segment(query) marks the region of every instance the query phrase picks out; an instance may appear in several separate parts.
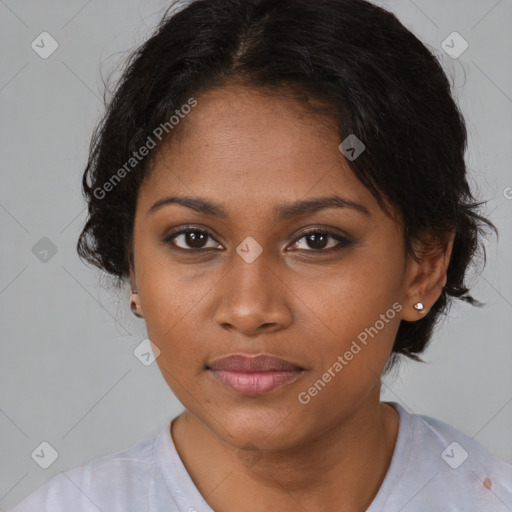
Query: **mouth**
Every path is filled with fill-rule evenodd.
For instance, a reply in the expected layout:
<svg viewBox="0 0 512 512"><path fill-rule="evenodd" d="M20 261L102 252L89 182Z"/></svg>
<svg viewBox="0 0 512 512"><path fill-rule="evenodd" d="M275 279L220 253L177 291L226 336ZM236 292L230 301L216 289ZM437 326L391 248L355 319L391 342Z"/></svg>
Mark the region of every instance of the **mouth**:
<svg viewBox="0 0 512 512"><path fill-rule="evenodd" d="M271 391L279 387L297 380L305 371L305 369L291 362L272 356L264 354L254 356L239 354L233 354L229 356L214 360L205 367L209 374L218 382L235 392L248 396L257 396Z"/></svg>

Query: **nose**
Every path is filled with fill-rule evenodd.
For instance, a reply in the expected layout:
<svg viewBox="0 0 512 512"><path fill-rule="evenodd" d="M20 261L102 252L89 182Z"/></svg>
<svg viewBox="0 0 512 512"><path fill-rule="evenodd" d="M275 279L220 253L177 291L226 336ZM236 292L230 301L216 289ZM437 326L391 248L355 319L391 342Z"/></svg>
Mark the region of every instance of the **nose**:
<svg viewBox="0 0 512 512"><path fill-rule="evenodd" d="M239 332L247 336L256 336L264 332L268 333L280 330L289 326L292 319L292 314L288 300L289 294L289 289L283 279L269 264L263 252L258 258L250 263L247 262L237 254L234 255L230 270L226 274L219 285L214 318L216 323L225 329Z"/></svg>

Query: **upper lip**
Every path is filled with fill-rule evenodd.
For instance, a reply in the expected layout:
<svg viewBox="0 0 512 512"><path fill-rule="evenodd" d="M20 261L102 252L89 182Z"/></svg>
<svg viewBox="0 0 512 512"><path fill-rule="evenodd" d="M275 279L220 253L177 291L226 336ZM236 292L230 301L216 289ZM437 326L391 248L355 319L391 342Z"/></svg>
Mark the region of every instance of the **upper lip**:
<svg viewBox="0 0 512 512"><path fill-rule="evenodd" d="M251 355L239 354L232 354L227 356L215 359L208 364L206 368L213 370L222 370L244 372L286 371L291 371L304 370L300 366L277 357L266 354Z"/></svg>

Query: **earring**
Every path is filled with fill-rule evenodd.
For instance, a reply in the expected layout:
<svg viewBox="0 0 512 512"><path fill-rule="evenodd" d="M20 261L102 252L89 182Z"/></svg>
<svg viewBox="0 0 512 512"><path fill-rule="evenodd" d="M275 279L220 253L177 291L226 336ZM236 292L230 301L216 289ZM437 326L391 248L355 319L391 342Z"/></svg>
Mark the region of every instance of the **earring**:
<svg viewBox="0 0 512 512"><path fill-rule="evenodd" d="M135 301L133 300L131 300L130 305L131 312L137 317L139 318L143 318L142 314L137 310L137 305ZM132 290L132 294L137 294L138 292L134 290Z"/></svg>
<svg viewBox="0 0 512 512"><path fill-rule="evenodd" d="M413 308L420 313L424 311L424 307L423 303L419 302L418 302L413 305Z"/></svg>

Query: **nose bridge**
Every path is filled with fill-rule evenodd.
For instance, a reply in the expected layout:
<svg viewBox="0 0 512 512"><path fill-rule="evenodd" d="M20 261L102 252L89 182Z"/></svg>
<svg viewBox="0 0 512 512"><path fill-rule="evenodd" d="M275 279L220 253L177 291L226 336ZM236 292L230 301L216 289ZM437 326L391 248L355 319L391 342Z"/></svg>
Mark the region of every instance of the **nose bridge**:
<svg viewBox="0 0 512 512"><path fill-rule="evenodd" d="M272 266L267 254L260 252L255 258L255 248L249 240L247 247L242 242L233 255L229 271L224 277L215 314L215 319L217 323L226 327L235 328L249 334L263 326L276 328L286 326L289 322L291 317L285 291Z"/></svg>

